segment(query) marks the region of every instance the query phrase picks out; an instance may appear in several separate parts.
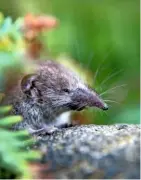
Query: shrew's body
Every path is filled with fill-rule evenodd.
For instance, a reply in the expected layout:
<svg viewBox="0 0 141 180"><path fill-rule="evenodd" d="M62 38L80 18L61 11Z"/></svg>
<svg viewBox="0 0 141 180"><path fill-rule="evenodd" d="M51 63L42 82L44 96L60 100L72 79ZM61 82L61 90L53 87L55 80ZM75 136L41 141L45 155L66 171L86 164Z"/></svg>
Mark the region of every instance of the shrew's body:
<svg viewBox="0 0 141 180"><path fill-rule="evenodd" d="M88 106L95 106L104 110L108 108L107 106L94 90L90 89L76 74L64 66L56 62L52 61L48 61L38 63L36 70L33 74L29 74L21 78L15 87L7 94L3 104L13 104L13 109L12 114L17 114L23 116L23 121L15 125L14 129L27 129L32 133L37 132L41 130L45 130L45 131L50 133L57 129L55 126L57 117L63 113L68 111L77 110L81 110Z"/></svg>

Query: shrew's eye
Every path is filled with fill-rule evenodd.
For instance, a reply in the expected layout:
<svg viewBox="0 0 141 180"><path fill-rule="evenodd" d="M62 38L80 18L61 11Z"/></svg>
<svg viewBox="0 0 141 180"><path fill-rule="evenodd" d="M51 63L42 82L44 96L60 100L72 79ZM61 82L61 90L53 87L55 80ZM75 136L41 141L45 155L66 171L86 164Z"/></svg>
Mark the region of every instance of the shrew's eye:
<svg viewBox="0 0 141 180"><path fill-rule="evenodd" d="M70 90L66 88L62 89L63 92L70 93Z"/></svg>

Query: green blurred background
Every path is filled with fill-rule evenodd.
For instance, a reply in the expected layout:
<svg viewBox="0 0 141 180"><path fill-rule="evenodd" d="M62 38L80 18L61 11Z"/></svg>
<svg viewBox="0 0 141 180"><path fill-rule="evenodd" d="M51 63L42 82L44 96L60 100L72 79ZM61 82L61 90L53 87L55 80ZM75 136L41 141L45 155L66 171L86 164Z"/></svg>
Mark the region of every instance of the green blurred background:
<svg viewBox="0 0 141 180"><path fill-rule="evenodd" d="M87 68L93 75L93 79L99 65L100 69L96 79L96 84L92 86L97 89L98 92L102 92L112 87L127 84L127 86L114 89L105 99L113 100L119 102L119 104L109 102L110 108L106 113L102 112L96 112L92 110L87 111L88 116L94 123L99 124L124 123L139 123L140 106L139 101L140 92L139 89L139 82L140 48L140 1L138 0L70 0L10 0L8 1L0 0L0 11L6 16L10 16L14 19L20 16L23 16L28 13L47 14L53 15L59 19L60 25L54 30L44 34L43 41L47 46L52 56L58 56L64 52L68 54L82 65L85 69ZM107 82L100 84L106 79L111 76L113 76L112 78L107 80ZM115 73L115 76L110 74Z"/></svg>

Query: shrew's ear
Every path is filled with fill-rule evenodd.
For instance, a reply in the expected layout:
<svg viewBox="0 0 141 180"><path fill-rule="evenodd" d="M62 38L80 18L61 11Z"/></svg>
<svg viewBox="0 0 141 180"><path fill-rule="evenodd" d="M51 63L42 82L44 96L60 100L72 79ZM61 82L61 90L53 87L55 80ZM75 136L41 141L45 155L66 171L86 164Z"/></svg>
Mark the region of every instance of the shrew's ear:
<svg viewBox="0 0 141 180"><path fill-rule="evenodd" d="M21 88L23 92L23 93L27 94L31 94L31 92L35 87L35 82L37 78L37 75L35 74L29 74L25 76L24 76L21 82Z"/></svg>

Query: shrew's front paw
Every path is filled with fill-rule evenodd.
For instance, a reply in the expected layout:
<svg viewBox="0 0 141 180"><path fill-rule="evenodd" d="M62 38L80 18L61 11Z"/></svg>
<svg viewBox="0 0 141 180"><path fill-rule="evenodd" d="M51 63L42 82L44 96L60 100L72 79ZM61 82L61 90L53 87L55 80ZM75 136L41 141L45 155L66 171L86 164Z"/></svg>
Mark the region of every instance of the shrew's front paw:
<svg viewBox="0 0 141 180"><path fill-rule="evenodd" d="M74 120L70 123L66 123L58 125L57 128L61 129L62 128L67 128L75 126L81 124L77 121L74 121Z"/></svg>
<svg viewBox="0 0 141 180"><path fill-rule="evenodd" d="M32 136L37 136L50 135L56 131L58 130L58 128L54 126L49 126L51 125L47 126L46 126L42 128L38 129L34 130L36 129L30 129L32 128L28 129L30 134L34 135Z"/></svg>

